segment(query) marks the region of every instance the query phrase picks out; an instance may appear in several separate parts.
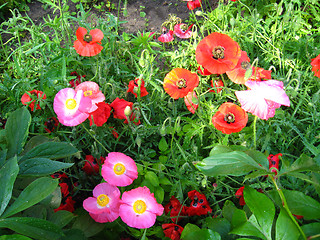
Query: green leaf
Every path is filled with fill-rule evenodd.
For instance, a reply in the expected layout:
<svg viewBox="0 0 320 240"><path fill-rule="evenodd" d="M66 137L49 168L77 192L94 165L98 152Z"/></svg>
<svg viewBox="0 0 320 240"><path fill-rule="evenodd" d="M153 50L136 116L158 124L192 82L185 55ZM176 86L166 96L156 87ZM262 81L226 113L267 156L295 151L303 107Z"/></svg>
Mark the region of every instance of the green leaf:
<svg viewBox="0 0 320 240"><path fill-rule="evenodd" d="M245 181L249 179L254 179L258 177L264 176L272 173L270 173L270 172L266 170L261 170L263 171L257 170L259 171L255 171L245 176Z"/></svg>
<svg viewBox="0 0 320 240"><path fill-rule="evenodd" d="M82 231L78 229L69 229L65 231L64 232L65 236L64 237L63 236L61 240L87 240L87 238L83 232L84 231Z"/></svg>
<svg viewBox="0 0 320 240"><path fill-rule="evenodd" d="M162 137L159 143L159 150L163 152L167 150L168 149L168 145L164 137Z"/></svg>
<svg viewBox="0 0 320 240"><path fill-rule="evenodd" d="M188 223L184 228L181 235L181 239L186 240L195 240L193 239L202 240L220 240L221 238L219 234L209 229L200 229L198 226Z"/></svg>
<svg viewBox="0 0 320 240"><path fill-rule="evenodd" d="M154 172L150 171L148 171L145 175L146 180L150 182L152 185L156 187L159 186L159 180L157 176Z"/></svg>
<svg viewBox="0 0 320 240"><path fill-rule="evenodd" d="M10 158L21 153L22 149L27 138L29 132L29 128L31 121L31 116L27 108L23 107L23 108L18 109L12 113L9 117L5 126L6 136L7 146L8 150L7 157Z"/></svg>
<svg viewBox="0 0 320 240"><path fill-rule="evenodd" d="M300 234L299 230L295 224L289 216L284 208L281 208L280 213L276 222L276 240L295 240L299 239Z"/></svg>
<svg viewBox="0 0 320 240"><path fill-rule="evenodd" d="M246 215L245 211L240 209L235 208L233 213L231 223L232 228L235 228L244 224L248 221Z"/></svg>
<svg viewBox="0 0 320 240"><path fill-rule="evenodd" d="M46 177L45 177L40 178L35 180L30 184L21 192L19 196L14 202L4 213L2 217L5 218L13 215L34 205L41 201L54 191L55 189L58 185L58 179L54 179Z"/></svg>
<svg viewBox="0 0 320 240"><path fill-rule="evenodd" d="M3 149L5 150L0 151L0 167L3 166L3 165L5 162L7 154L7 149Z"/></svg>
<svg viewBox="0 0 320 240"><path fill-rule="evenodd" d="M262 153L258 151L254 150L248 150L244 152L247 154L252 158L259 164L265 168L265 170L269 170L269 162L267 157Z"/></svg>
<svg viewBox="0 0 320 240"><path fill-rule="evenodd" d="M22 157L20 161L25 161L26 159L39 158L43 158L56 159L68 157L78 152L78 150L70 144L69 143L61 142L45 142L45 143L38 145L37 146L33 148Z"/></svg>
<svg viewBox="0 0 320 240"><path fill-rule="evenodd" d="M0 192L0 204L1 202L0 209L0 217L2 214L5 210L11 198L12 194L13 186L19 171L19 168L17 162L17 157L15 156L7 161L0 170L0 182L2 186L1 185Z"/></svg>
<svg viewBox="0 0 320 240"><path fill-rule="evenodd" d="M273 221L273 219L275 215L275 207L273 203L268 197L252 188L248 186L247 185L244 189L244 199L247 205L250 209L256 218L257 220L258 225L264 234L268 239L271 239L271 232Z"/></svg>
<svg viewBox="0 0 320 240"><path fill-rule="evenodd" d="M253 225L249 222L247 222L243 224L231 230L233 231L229 232L232 234L236 234L242 236L254 236L258 237L262 239L266 239L264 235Z"/></svg>
<svg viewBox="0 0 320 240"><path fill-rule="evenodd" d="M259 170L263 169L259 164L255 162L252 158L243 152L233 151L234 152L223 153L210 156L206 158L195 166L206 175L215 177L216 176L220 176L229 175L238 176L246 174L253 170Z"/></svg>
<svg viewBox="0 0 320 240"><path fill-rule="evenodd" d="M33 159L28 159L21 163L20 164L20 169L19 176L42 176L51 174L61 170L62 169L71 167L74 163L66 163L57 161L53 161L49 159L45 158L31 158Z"/></svg>
<svg viewBox="0 0 320 240"><path fill-rule="evenodd" d="M49 220L58 226L62 228L68 224L75 216L74 214L68 211L62 210L55 212L50 218Z"/></svg>
<svg viewBox="0 0 320 240"><path fill-rule="evenodd" d="M311 171L314 172L320 172L320 166L316 163L314 159L304 154L302 154L294 163L289 166L289 168L282 168L278 175L279 177L286 174L293 172Z"/></svg>
<svg viewBox="0 0 320 240"><path fill-rule="evenodd" d="M161 187L156 187L155 190L154 195L158 203L161 204L163 202L164 196L164 189Z"/></svg>
<svg viewBox="0 0 320 240"><path fill-rule="evenodd" d="M320 234L320 222L316 222L312 223L304 225L301 227L303 231L307 237L311 236L318 235ZM315 240L320 240L320 236L316 238L312 238Z"/></svg>
<svg viewBox="0 0 320 240"><path fill-rule="evenodd" d="M87 237L90 237L95 235L101 231L105 228L105 225L100 223L95 222L88 213L83 210L82 214L78 217L76 219L72 227L74 229L78 229L85 233L86 238Z"/></svg>
<svg viewBox="0 0 320 240"><path fill-rule="evenodd" d="M234 203L229 200L227 200L224 205L222 210L222 214L224 218L226 218L230 223L232 222L232 218L235 210L237 209L234 204Z"/></svg>
<svg viewBox="0 0 320 240"><path fill-rule="evenodd" d="M12 234L14 235L4 235L0 236L0 240L33 240L30 238L22 235L16 234Z"/></svg>
<svg viewBox="0 0 320 240"><path fill-rule="evenodd" d="M229 147L224 145L218 145L213 148L211 150L209 154L209 156L211 156L221 153L225 153L234 151Z"/></svg>
<svg viewBox="0 0 320 240"><path fill-rule="evenodd" d="M231 227L230 223L227 219L223 218L215 218L209 217L205 219L205 224L204 222L203 227L211 229L211 230L220 234L222 238L227 238L228 234L231 229Z"/></svg>
<svg viewBox="0 0 320 240"><path fill-rule="evenodd" d="M42 219L27 217L14 217L12 218L0 219L0 228L8 228L16 232L30 237L33 238L41 240L55 240L60 239L63 235L63 233L61 229L54 224L48 221Z"/></svg>

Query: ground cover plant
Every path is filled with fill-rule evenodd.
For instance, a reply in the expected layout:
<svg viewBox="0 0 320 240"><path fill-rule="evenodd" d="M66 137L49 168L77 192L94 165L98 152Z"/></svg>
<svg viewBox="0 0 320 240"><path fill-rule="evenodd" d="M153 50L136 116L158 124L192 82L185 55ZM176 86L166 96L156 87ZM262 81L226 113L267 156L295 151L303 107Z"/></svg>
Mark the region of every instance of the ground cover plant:
<svg viewBox="0 0 320 240"><path fill-rule="evenodd" d="M76 15L70 14L67 1L40 0L56 13L55 17L46 16L43 23L37 24L16 9L11 11L12 16L1 23L0 123L0 180L3 186L0 190L0 239L196 239L320 239L320 154L319 95L320 59L319 14L320 4L316 1L259 0L219 1L216 6L205 0L177 1L177 6L186 4L190 11L188 20L169 14L157 32L126 33L118 17L121 12L121 1L116 13L105 12L99 18L77 1L79 11Z"/></svg>

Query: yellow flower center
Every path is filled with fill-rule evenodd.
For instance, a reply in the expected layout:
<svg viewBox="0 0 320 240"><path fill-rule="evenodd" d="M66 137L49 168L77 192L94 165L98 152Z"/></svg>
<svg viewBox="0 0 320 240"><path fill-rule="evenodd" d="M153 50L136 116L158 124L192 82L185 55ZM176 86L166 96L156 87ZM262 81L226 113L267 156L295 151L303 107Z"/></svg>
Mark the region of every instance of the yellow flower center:
<svg viewBox="0 0 320 240"><path fill-rule="evenodd" d="M88 33L86 34L85 35L83 39L84 41L88 42L88 43L92 41L92 36Z"/></svg>
<svg viewBox="0 0 320 240"><path fill-rule="evenodd" d="M75 108L76 108L77 104L76 100L74 99L67 99L65 103L67 109L71 110Z"/></svg>
<svg viewBox="0 0 320 240"><path fill-rule="evenodd" d="M118 175L122 175L125 171L126 170L125 166L121 163L116 163L118 164L115 164L113 169L115 174Z"/></svg>
<svg viewBox="0 0 320 240"><path fill-rule="evenodd" d="M141 214L145 212L147 208L147 206L145 202L141 200L138 200L134 202L133 207L134 212L138 213L136 214Z"/></svg>
<svg viewBox="0 0 320 240"><path fill-rule="evenodd" d="M236 122L235 121L235 117L233 113L229 113L224 116L224 122L225 120L228 124Z"/></svg>
<svg viewBox="0 0 320 240"><path fill-rule="evenodd" d="M182 78L180 79L176 82L176 86L180 89L185 88L187 87L187 83L185 79Z"/></svg>
<svg viewBox="0 0 320 240"><path fill-rule="evenodd" d="M92 91L90 90L88 90L84 92L84 95L85 97L90 96L92 95Z"/></svg>
<svg viewBox="0 0 320 240"><path fill-rule="evenodd" d="M108 196L104 194L100 194L97 198L97 202L99 206L104 207L109 203L109 198Z"/></svg>

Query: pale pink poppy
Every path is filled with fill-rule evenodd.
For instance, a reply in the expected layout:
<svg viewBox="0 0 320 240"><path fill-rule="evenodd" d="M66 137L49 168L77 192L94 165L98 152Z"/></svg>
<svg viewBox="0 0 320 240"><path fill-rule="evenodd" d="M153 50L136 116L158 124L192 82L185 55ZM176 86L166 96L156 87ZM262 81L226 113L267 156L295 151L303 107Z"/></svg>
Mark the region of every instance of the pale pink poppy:
<svg viewBox="0 0 320 240"><path fill-rule="evenodd" d="M106 158L103 165L102 164L101 174L105 181L115 186L127 186L131 184L138 176L137 167L133 159L126 155L122 153L118 152L110 152Z"/></svg>
<svg viewBox="0 0 320 240"><path fill-rule="evenodd" d="M192 31L190 29L192 28L193 24L191 24L188 28L187 24L183 23L179 23L181 24L176 24L174 27L174 34L178 37L183 39L187 39L191 37L192 35Z"/></svg>
<svg viewBox="0 0 320 240"><path fill-rule="evenodd" d="M82 90L77 92L71 88L66 88L59 91L56 95L54 99L53 107L56 114L60 123L66 126L74 126L78 125L86 120L89 116L88 111L91 109L92 103L90 98L84 97Z"/></svg>
<svg viewBox="0 0 320 240"><path fill-rule="evenodd" d="M159 41L162 42L170 42L174 40L173 34L175 33L171 30L168 31L164 26L162 29L162 33L158 38Z"/></svg>
<svg viewBox="0 0 320 240"><path fill-rule="evenodd" d="M91 217L97 222L103 223L106 222L111 222L115 220L119 217L120 196L120 192L118 188L108 183L99 183L93 190L93 197L86 198L83 202L83 208L88 211Z"/></svg>
<svg viewBox="0 0 320 240"><path fill-rule="evenodd" d="M195 110L197 110L199 104L198 103L198 98L195 92L196 91L191 91L193 92L189 92L184 98L184 101L189 111L193 114L195 113Z"/></svg>
<svg viewBox="0 0 320 240"><path fill-rule="evenodd" d="M283 89L283 82L275 80L261 81L252 81L248 80L245 84L249 89L244 91L236 91L235 93L240 103L242 108L246 111L251 113L257 116L262 119L266 120L275 115L275 109L280 107L281 105L290 106L290 101L288 97Z"/></svg>
<svg viewBox="0 0 320 240"><path fill-rule="evenodd" d="M92 106L89 112L93 112L93 111L97 110L98 107L97 107L96 103L103 102L105 99L105 97L103 93L99 90L99 86L97 83L89 81L85 81L85 82L80 83L75 89L76 92L80 90L82 90L84 96L90 98L92 101Z"/></svg>
<svg viewBox="0 0 320 240"><path fill-rule="evenodd" d="M124 222L129 226L134 228L143 229L148 228L154 225L156 220L156 216L159 216L163 214L164 209L162 205L157 203L153 193L150 193L150 190L145 186L143 187L139 187L123 193L121 200L121 204L119 210L119 214L123 222Z"/></svg>

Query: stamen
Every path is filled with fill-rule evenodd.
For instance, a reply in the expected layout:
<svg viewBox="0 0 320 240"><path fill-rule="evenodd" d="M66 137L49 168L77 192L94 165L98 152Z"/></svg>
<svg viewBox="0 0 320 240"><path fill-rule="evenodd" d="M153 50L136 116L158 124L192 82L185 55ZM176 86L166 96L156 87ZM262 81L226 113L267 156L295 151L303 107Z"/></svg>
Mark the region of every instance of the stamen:
<svg viewBox="0 0 320 240"><path fill-rule="evenodd" d="M187 87L186 80L182 78L180 79L176 82L176 86L180 89L185 88Z"/></svg>
<svg viewBox="0 0 320 240"><path fill-rule="evenodd" d="M214 48L212 52L212 55L214 59L223 59L224 57L224 52L225 48L221 46L218 46Z"/></svg>
<svg viewBox="0 0 320 240"><path fill-rule="evenodd" d="M92 41L92 36L88 33L86 34L85 35L83 40L89 43L90 42Z"/></svg>
<svg viewBox="0 0 320 240"><path fill-rule="evenodd" d="M233 123L235 122L235 118L234 114L230 113L226 114L224 117L224 122L225 120L228 124Z"/></svg>

